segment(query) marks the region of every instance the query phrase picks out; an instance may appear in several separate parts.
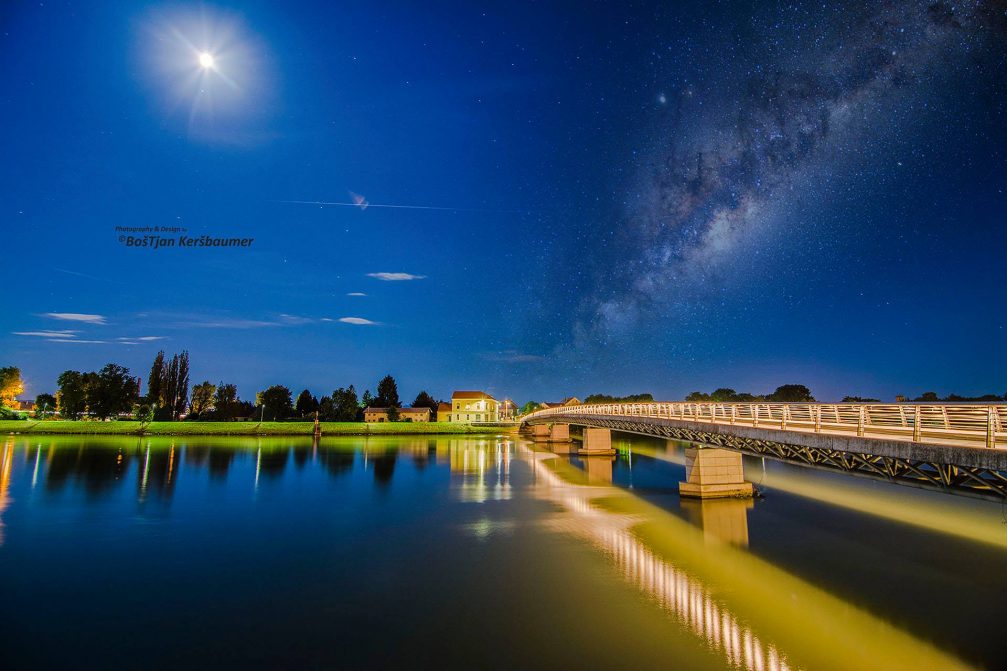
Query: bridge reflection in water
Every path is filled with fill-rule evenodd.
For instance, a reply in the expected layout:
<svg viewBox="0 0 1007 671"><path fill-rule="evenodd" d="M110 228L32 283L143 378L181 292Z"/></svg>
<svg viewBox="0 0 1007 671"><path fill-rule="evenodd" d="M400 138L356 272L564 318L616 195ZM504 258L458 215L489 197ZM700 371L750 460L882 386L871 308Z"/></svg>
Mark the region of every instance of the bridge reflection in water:
<svg viewBox="0 0 1007 671"><path fill-rule="evenodd" d="M762 671L803 668L824 669L970 669L968 664L903 630L750 554L747 550L747 501L696 501L687 514L701 522L701 529L628 493L574 468L569 462L546 451L522 446L522 456L528 458L536 477L535 495L564 509L548 523L553 530L583 538L605 552L623 576L704 641L710 649L721 654L731 667ZM586 459L586 468L591 468L593 458Z"/></svg>

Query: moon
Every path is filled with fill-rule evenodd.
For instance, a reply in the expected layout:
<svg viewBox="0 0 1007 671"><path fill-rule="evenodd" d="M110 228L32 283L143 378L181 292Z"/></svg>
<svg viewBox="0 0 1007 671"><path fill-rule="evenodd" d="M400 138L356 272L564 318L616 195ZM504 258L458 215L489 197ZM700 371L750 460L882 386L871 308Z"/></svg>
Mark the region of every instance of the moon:
<svg viewBox="0 0 1007 671"><path fill-rule="evenodd" d="M198 58L200 66L205 69L212 69L214 66L215 60L212 54L208 52L201 52Z"/></svg>

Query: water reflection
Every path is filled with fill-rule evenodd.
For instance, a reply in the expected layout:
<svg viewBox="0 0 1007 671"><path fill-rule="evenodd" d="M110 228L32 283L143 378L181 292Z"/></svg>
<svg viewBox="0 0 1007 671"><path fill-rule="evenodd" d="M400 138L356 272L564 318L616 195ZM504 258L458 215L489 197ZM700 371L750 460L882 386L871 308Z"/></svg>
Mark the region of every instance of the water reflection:
<svg viewBox="0 0 1007 671"><path fill-rule="evenodd" d="M501 501L511 499L513 493L510 481L511 462L514 457L514 442L509 439L488 440L484 439L451 439L438 446L438 458L441 459L446 451L452 474L460 478L459 488L459 497L462 501L479 503L491 500Z"/></svg>
<svg viewBox="0 0 1007 671"><path fill-rule="evenodd" d="M312 441L308 438L96 440L75 438L46 438L46 445L8 439L0 453L0 548L38 542L24 531L44 507L11 503L37 484L44 495L78 490L85 500L117 493L132 513L134 497L143 512L160 509L180 519L195 506L177 505L173 512L167 504L175 497L204 504L206 493L219 494L221 481L230 478L228 492L254 502L254 508L230 507L255 513L255 529L268 529L270 514L289 524L291 510L305 516L322 509L326 513L303 526L311 532L286 538L304 553L289 556L320 556L314 543L329 530L355 525L361 529L358 548L374 553L374 528L362 508L303 505L307 500L323 504L360 491L396 492L396 497L382 496L374 509L397 516L406 529L414 511L436 499L431 518L493 555L508 543L561 538L578 548L580 559L605 557L619 585L619 575L670 615L660 626L676 623L697 636L728 666L747 669L831 668L960 669L966 664L927 641L748 552L750 501L681 501L686 521L612 485L614 459L601 457L575 459L583 468L509 438L361 438ZM225 518L236 526L200 527L204 520L219 521L208 508L191 524L207 536L240 534L244 518ZM419 482L443 491L447 481L450 496L407 500ZM446 577L436 576L449 598L463 600L470 596ZM80 502L68 496L51 503L63 513ZM525 524L514 511L532 508L538 524ZM384 566L401 566L401 558L383 557ZM927 614L903 610L907 618L926 619ZM594 572L588 580L608 578L608 571ZM417 586L430 590L423 577L416 575ZM469 505L487 502L510 502L503 505ZM292 561L294 573L304 566ZM406 502L400 509L388 503Z"/></svg>
<svg viewBox="0 0 1007 671"><path fill-rule="evenodd" d="M945 669L970 668L963 662L928 643L749 554L743 547L747 542L746 505L700 506L691 512L701 517L702 530L617 488L598 484L554 455L529 449L528 454L536 474L535 494L567 511L551 521L550 528L586 539L606 553L625 577L723 656L728 665L751 670L801 668L830 669Z"/></svg>
<svg viewBox="0 0 1007 671"><path fill-rule="evenodd" d="M13 441L9 440L4 444L2 453L0 453L0 546L2 546L4 541L4 534L3 513L9 507L11 500L9 493L14 456L14 450Z"/></svg>
<svg viewBox="0 0 1007 671"><path fill-rule="evenodd" d="M749 542L747 513L754 505L752 499L727 498L706 500L682 498L680 504L690 521L703 531L704 538L711 542L726 542L741 547L747 547Z"/></svg>

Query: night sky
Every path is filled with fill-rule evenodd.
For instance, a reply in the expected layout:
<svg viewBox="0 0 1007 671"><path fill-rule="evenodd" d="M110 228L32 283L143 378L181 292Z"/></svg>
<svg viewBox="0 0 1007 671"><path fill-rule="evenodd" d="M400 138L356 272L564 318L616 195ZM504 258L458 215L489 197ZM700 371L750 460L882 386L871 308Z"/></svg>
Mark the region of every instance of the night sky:
<svg viewBox="0 0 1007 671"><path fill-rule="evenodd" d="M650 392L667 399L721 386L762 394L783 383L804 383L819 397L1007 392L1007 293L1007 14L1004 3L688 3L360 2L122 3L9 1L0 5L0 215L3 244L0 364L21 367L30 397L53 389L59 372L121 362L145 378L157 349L191 351L193 381L236 382L243 399L272 383L322 394L352 383L361 391L391 372L407 402L421 387L442 398L455 389L482 389L523 402L594 393ZM246 248L129 248L115 227L183 227L187 236L255 238Z"/></svg>

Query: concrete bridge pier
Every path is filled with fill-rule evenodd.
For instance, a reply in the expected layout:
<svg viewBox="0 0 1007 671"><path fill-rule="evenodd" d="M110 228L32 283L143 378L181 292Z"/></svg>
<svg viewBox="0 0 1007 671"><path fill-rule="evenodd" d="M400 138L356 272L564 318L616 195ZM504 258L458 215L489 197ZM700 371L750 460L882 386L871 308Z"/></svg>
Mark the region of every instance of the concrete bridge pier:
<svg viewBox="0 0 1007 671"><path fill-rule="evenodd" d="M550 432L550 450L557 454L569 454L574 452L570 434L570 424L552 424Z"/></svg>
<svg viewBox="0 0 1007 671"><path fill-rule="evenodd" d="M544 424L535 424L531 426L531 437L534 442L548 442L551 434L549 426Z"/></svg>
<svg viewBox="0 0 1007 671"><path fill-rule="evenodd" d="M751 483L744 480L742 455L737 452L716 448L689 447L685 449L686 467L686 481L678 483L680 496L704 499L733 497L742 498L749 498L753 496L753 488Z"/></svg>
<svg viewBox="0 0 1007 671"><path fill-rule="evenodd" d="M570 434L570 428L569 424L551 424L550 438L550 442L570 442L571 439Z"/></svg>
<svg viewBox="0 0 1007 671"><path fill-rule="evenodd" d="M551 425L543 424L531 425L530 429L531 433L531 438L534 442L541 443L549 443L550 450L558 454L568 454L572 452L571 440L569 428L569 424L556 423Z"/></svg>
<svg viewBox="0 0 1007 671"><path fill-rule="evenodd" d="M611 444L611 429L600 428L585 427L583 431L582 447L577 454L581 456L611 456L616 454Z"/></svg>

